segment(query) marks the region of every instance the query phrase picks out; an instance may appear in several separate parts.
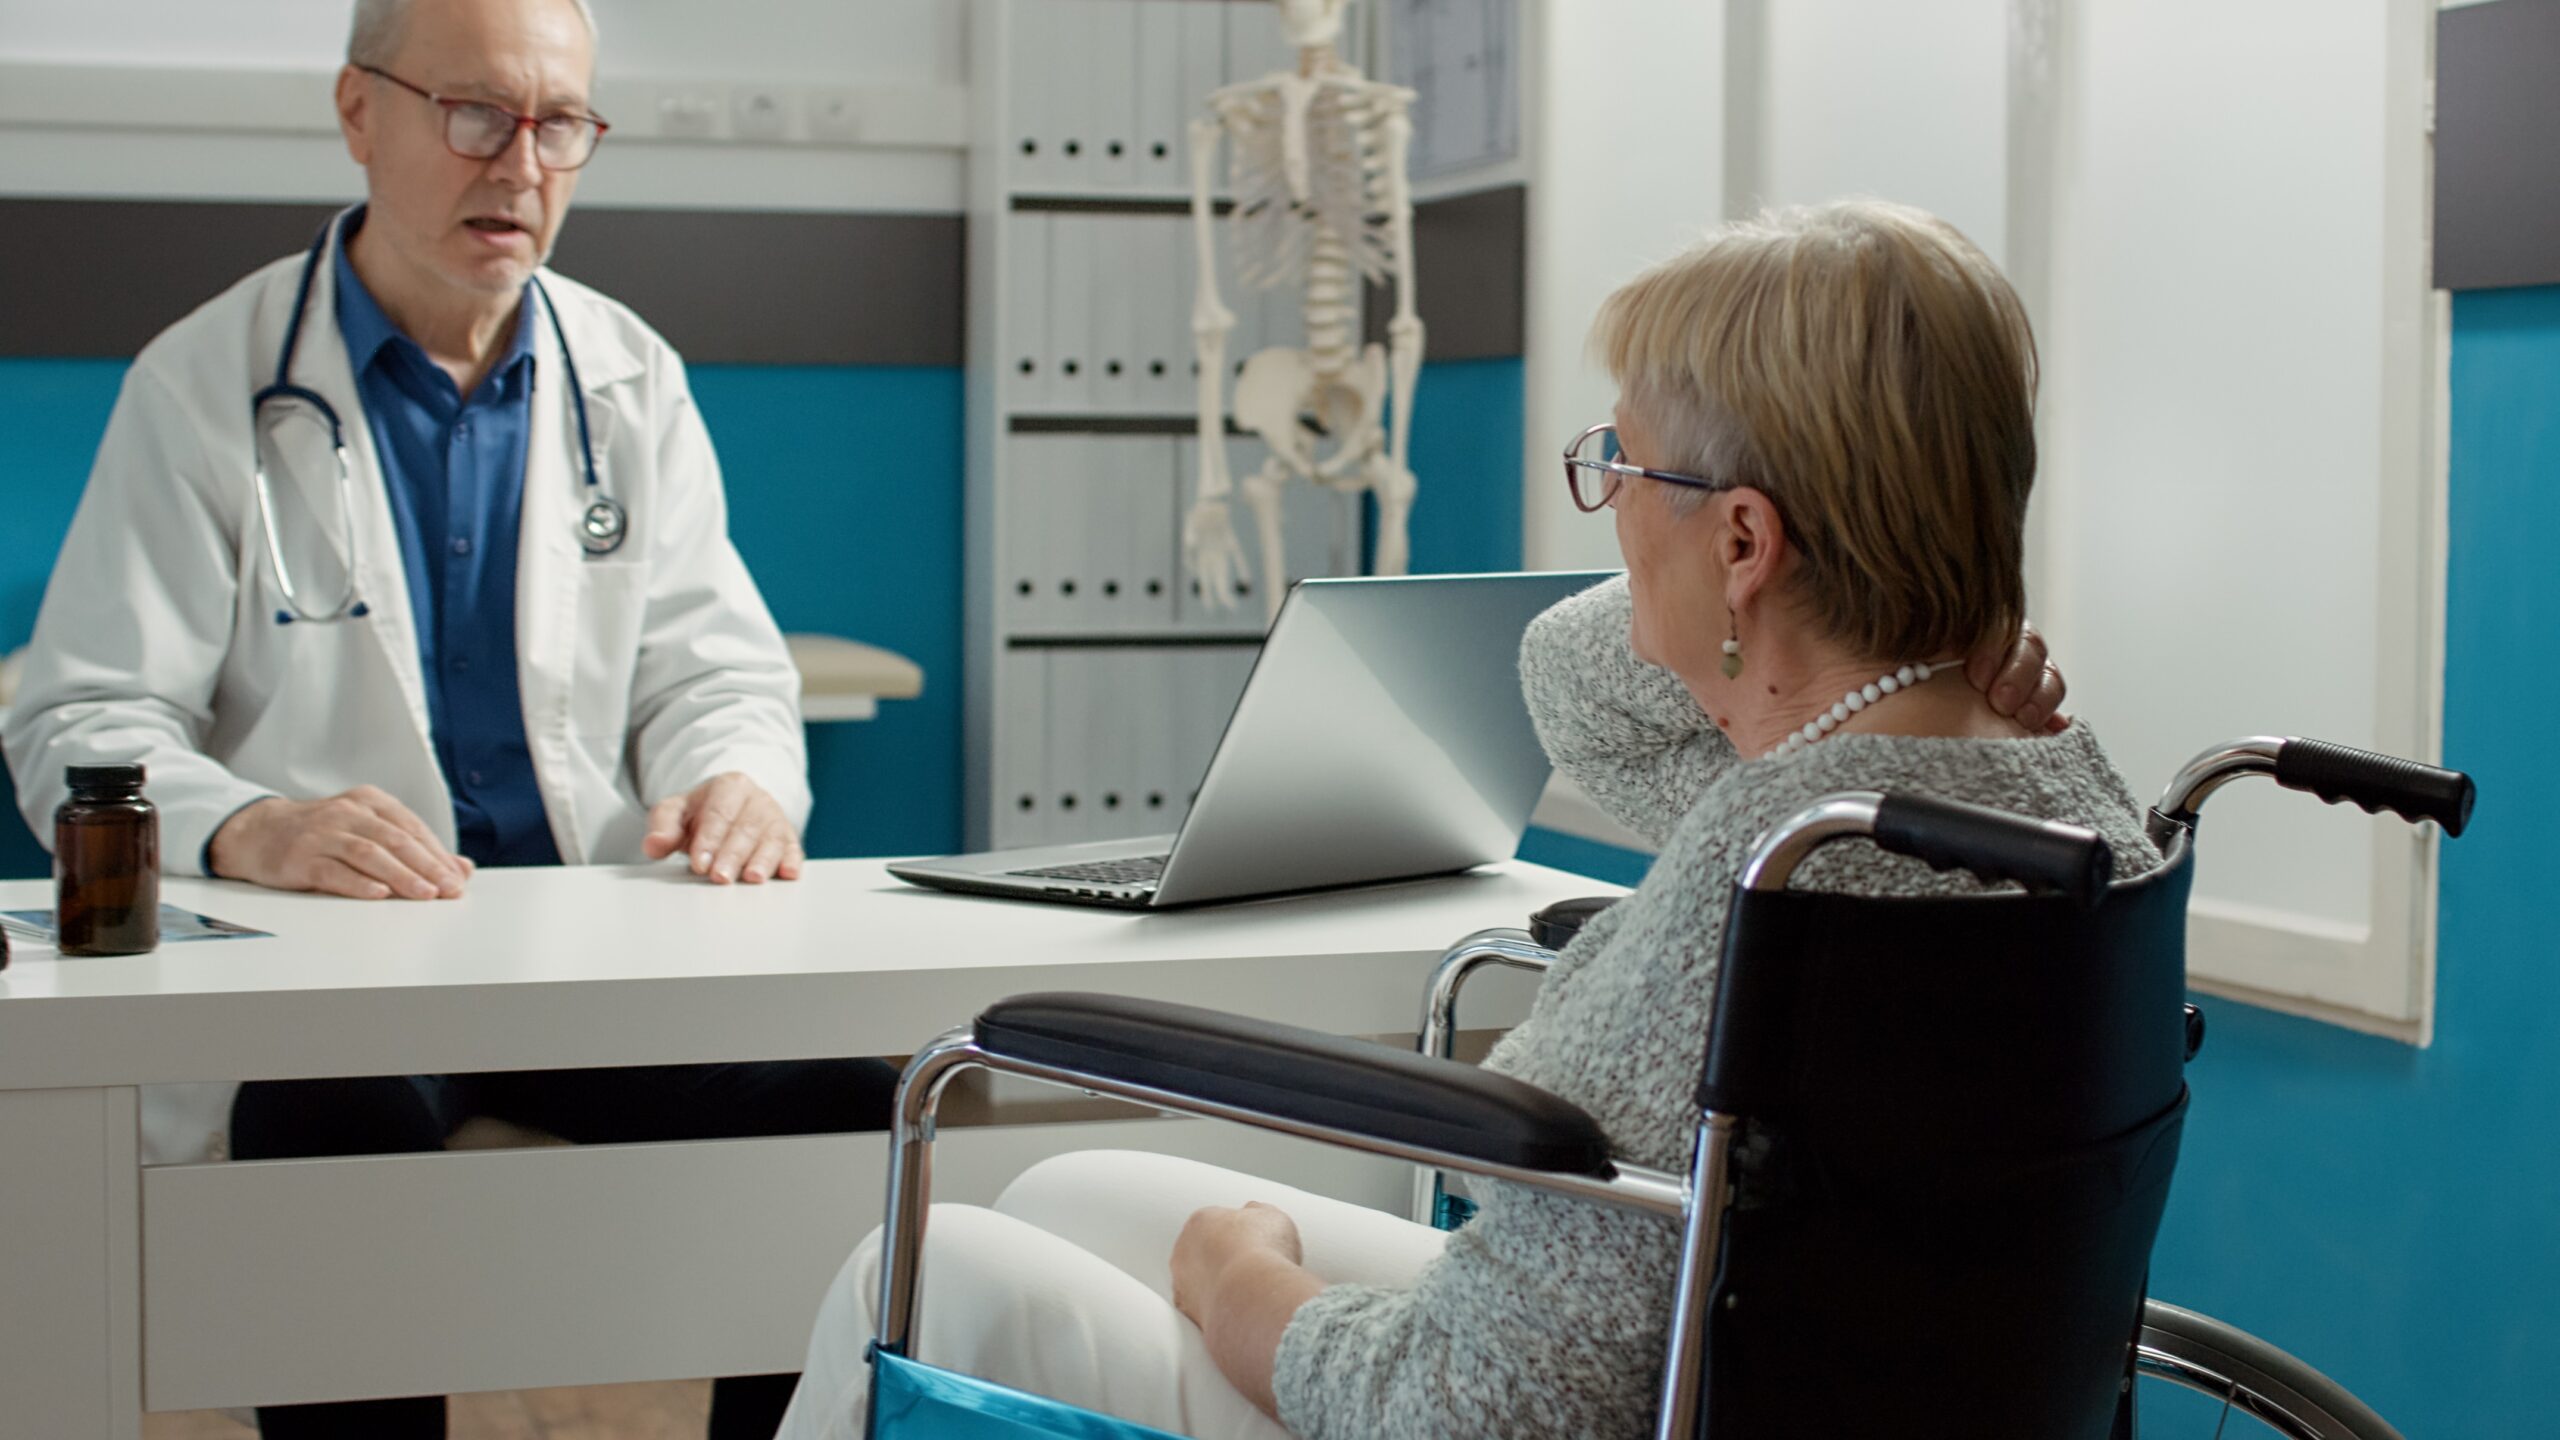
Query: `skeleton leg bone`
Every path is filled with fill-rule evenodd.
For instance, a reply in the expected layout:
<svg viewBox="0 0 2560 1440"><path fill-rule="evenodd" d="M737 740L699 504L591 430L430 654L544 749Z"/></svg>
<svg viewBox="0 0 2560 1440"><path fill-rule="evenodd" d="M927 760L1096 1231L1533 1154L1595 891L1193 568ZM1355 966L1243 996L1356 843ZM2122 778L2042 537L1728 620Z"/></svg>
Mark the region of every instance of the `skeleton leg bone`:
<svg viewBox="0 0 2560 1440"><path fill-rule="evenodd" d="M1185 562L1199 593L1213 610L1229 609L1245 556L1234 530L1228 502L1233 486L1226 461L1224 387L1227 342L1237 318L1222 302L1216 283L1215 223L1212 205L1214 165L1224 127L1217 119L1204 118L1193 121L1190 128L1196 284L1192 322L1197 363L1198 475L1193 504L1182 527Z"/></svg>
<svg viewBox="0 0 2560 1440"><path fill-rule="evenodd" d="M1276 454L1267 459L1259 471L1243 480L1240 488L1255 520L1262 567L1263 590L1267 620L1275 620L1286 595L1288 579L1285 563L1284 496L1291 474L1288 465Z"/></svg>

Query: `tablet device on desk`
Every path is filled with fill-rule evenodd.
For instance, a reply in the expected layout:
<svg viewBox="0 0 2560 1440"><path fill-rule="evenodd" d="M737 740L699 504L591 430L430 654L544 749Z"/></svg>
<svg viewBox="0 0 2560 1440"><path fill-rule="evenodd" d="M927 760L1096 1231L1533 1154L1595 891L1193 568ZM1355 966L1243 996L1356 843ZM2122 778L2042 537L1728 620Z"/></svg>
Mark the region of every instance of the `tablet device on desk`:
<svg viewBox="0 0 2560 1440"><path fill-rule="evenodd" d="M1272 628L1180 830L1173 835L991 852L891 864L889 872L911 883L954 891L1123 908L1163 908L1460 871L1512 856L1551 771L1522 701L1516 657L1524 628L1539 612L1615 572L1536 572L1514 574L1306 580L1293 588Z"/></svg>

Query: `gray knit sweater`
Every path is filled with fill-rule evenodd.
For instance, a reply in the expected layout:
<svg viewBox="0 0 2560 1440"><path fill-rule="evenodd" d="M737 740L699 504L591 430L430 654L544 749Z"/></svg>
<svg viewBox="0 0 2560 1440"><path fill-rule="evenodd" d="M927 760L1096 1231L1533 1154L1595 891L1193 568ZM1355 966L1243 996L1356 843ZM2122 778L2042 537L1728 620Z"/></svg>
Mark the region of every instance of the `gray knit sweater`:
<svg viewBox="0 0 2560 1440"><path fill-rule="evenodd" d="M2084 723L2050 739L1978 740L1838 734L1786 761L1741 762L1674 675L1636 660L1629 644L1630 595L1621 579L1561 603L1530 626L1520 659L1528 705L1550 757L1606 810L1660 847L1640 888L1588 924L1547 975L1531 1016L1485 1062L1576 1102L1601 1122L1621 1157L1662 1170L1685 1171L1697 1122L1689 1101L1700 1068L1728 890L1756 838L1807 800L1842 789L1904 789L2093 826L2112 843L2120 876L2156 866L2136 802ZM1661 1371L1678 1232L1668 1220L1478 1181L1480 1212L1406 1290L1335 1284L1300 1308L1279 1346L1275 1387L1284 1424L1306 1440L1422 1440L1428 1437L1625 1437L1648 1434ZM1859 841L1824 848L1797 872L1798 887L1910 896L1982 888L1970 875L1939 873Z"/></svg>

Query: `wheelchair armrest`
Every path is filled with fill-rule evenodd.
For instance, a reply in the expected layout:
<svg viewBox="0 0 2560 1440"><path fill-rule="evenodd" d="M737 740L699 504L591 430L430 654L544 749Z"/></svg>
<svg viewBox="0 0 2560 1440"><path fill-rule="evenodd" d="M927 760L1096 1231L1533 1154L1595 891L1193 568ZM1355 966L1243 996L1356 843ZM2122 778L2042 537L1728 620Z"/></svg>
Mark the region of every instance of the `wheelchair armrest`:
<svg viewBox="0 0 2560 1440"><path fill-rule="evenodd" d="M1574 939L1589 920L1621 898L1616 895L1572 898L1553 902L1530 916L1529 932L1535 944L1550 951L1561 951Z"/></svg>
<svg viewBox="0 0 2560 1440"><path fill-rule="evenodd" d="M990 1007L975 1020L975 1042L991 1055L1062 1069L1313 1126L1513 1168L1598 1177L1614 1174L1606 1134L1577 1106L1527 1083L1458 1062L1431 1058L1367 1041L1179 1004L1092 994L1044 993L1012 997Z"/></svg>

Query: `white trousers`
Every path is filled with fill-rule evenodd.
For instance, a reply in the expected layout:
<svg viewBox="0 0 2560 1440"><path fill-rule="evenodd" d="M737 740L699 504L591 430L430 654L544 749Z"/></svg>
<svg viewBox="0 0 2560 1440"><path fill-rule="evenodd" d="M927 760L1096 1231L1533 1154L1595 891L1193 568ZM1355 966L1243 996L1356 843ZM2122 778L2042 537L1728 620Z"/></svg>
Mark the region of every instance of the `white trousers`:
<svg viewBox="0 0 2560 1440"><path fill-rule="evenodd" d="M929 1217L914 1356L928 1363L1201 1440L1287 1440L1287 1433L1224 1380L1196 1328L1171 1303L1170 1254L1182 1225L1196 1209L1259 1200L1285 1210L1299 1227L1306 1266L1327 1282L1406 1286L1441 1250L1444 1234L1408 1220L1197 1162L1150 1153L1093 1151L1052 1158L1023 1173L993 1208L935 1204ZM862 1440L871 1378L864 1357L875 1330L883 1234L877 1228L852 1253L821 1306L802 1379L777 1440Z"/></svg>

